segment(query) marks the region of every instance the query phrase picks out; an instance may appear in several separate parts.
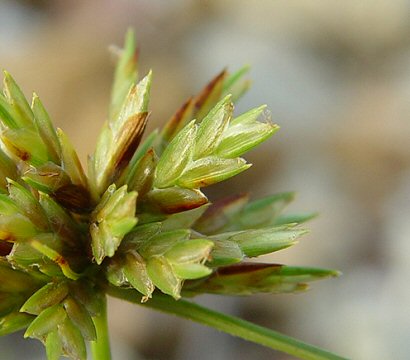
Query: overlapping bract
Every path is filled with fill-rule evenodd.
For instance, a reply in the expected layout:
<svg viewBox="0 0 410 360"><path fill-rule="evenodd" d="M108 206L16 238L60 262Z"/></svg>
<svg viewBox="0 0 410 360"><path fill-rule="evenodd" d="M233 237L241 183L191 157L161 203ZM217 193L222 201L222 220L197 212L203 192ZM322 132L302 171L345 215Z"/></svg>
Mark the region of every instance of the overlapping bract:
<svg viewBox="0 0 410 360"><path fill-rule="evenodd" d="M74 359L86 359L86 341L96 341L96 332L93 320L104 306L104 291L109 286L137 289L146 301L155 295L156 289L177 299L203 293L232 294L244 295L259 292L291 292L306 289L306 282L338 274L334 271L245 262L247 258L268 254L292 246L305 231L297 225L311 218L312 214L282 215L281 211L293 198L293 194L285 193L250 202L247 195L233 196L211 205L201 189L239 174L251 166L241 156L274 134L278 128L268 120L258 121L264 115L265 105L234 117L233 101L242 95L249 85L244 68L233 74L223 71L210 82L198 96L190 98L170 119L161 131L154 131L141 142L149 114L148 109L152 77L150 73L138 82L134 34L129 32L116 69L108 120L104 125L94 153L89 159L87 177L68 138L60 129L56 130L38 97L34 95L31 107L11 75L5 73L3 94L0 94L0 278L0 336L26 328L25 336L39 339L45 344L48 359L58 359L62 354Z"/></svg>

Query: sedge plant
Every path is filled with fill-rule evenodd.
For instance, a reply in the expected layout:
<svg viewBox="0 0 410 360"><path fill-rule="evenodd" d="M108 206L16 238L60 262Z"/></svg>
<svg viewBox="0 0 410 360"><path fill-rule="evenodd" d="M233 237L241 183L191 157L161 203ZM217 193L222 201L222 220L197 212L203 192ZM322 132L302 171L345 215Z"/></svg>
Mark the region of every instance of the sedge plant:
<svg viewBox="0 0 410 360"><path fill-rule="evenodd" d="M117 61L108 118L103 126L94 153L88 158L88 170L86 174L70 141L62 129L55 129L39 97L34 94L30 105L12 77L5 71L3 92L0 96L1 143L0 160L0 336L24 330L24 336L40 340L44 344L48 360L55 360L63 356L78 360L87 359L87 342L95 360L111 360L107 322L106 296L112 296L201 323L225 332L304 359L342 359L330 353L260 326L204 308L187 299L201 294L248 295L256 293L290 293L306 290L308 282L338 275L338 271L256 262L249 260L293 245L306 231L298 225L312 218L312 214L282 214L282 210L293 198L293 193L282 193L251 201L247 195L234 195L211 204L202 189L237 175L251 167L241 155L271 137L279 128L269 121L261 121L266 106L260 106L239 115L233 115L233 103L248 89L249 81L245 79L246 67L233 74L223 71L196 96L186 101L161 129L142 138L149 116L151 72L139 81L134 33L129 31Z"/></svg>

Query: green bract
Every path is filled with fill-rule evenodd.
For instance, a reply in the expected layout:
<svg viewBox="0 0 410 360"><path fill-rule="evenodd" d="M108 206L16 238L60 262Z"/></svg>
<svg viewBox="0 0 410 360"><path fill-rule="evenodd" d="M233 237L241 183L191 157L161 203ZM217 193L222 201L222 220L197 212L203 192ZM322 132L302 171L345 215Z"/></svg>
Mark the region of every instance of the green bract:
<svg viewBox="0 0 410 360"><path fill-rule="evenodd" d="M107 339L105 294L110 294L198 321L277 349L306 358L339 358L323 351L257 328L253 325L205 310L178 299L204 293L242 295L260 292L280 293L304 290L307 282L337 275L336 271L249 262L248 258L267 254L292 246L306 231L298 226L313 214L281 215L282 210L293 198L293 193L283 193L252 202L247 195L235 195L210 204L202 188L229 179L252 166L241 156L273 135L278 129L277 125L262 120L265 104L235 116L233 101L240 97L249 86L246 67L233 74L223 71L196 96L189 99L169 120L163 128L143 137L149 113L149 103L152 78L151 72L138 82L134 34L129 32L117 63L108 119L103 126L94 154L89 157L88 174L84 172L74 148L62 130L55 129L39 97L34 94L31 107L11 75L5 72L3 92L0 97L0 336L26 328L24 336L38 339L45 344L48 359L57 359L62 355L75 359L86 359L86 341L90 342L95 360L110 358ZM262 338L251 335L264 332ZM259 340L268 335L269 341Z"/></svg>

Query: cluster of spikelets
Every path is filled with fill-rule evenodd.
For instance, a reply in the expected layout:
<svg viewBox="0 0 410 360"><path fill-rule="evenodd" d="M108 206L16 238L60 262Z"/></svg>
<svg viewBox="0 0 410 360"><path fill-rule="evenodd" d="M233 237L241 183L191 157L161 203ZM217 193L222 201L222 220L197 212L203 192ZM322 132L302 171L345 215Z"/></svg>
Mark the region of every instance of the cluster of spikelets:
<svg viewBox="0 0 410 360"><path fill-rule="evenodd" d="M266 107L255 108L237 117L233 116L233 102L248 88L248 82L243 78L246 68L230 75L225 71L218 75L199 95L188 100L166 124L161 131L155 131L141 141L149 114L148 105L151 82L151 72L138 83L134 37L130 31L118 60L108 120L104 125L94 153L89 159L87 177L84 172L75 151L63 132L54 128L39 98L34 94L31 107L12 77L6 72L4 80L4 92L0 96L1 141L0 160L0 336L26 328L25 336L39 339L46 345L48 359L58 359L62 354L74 359L86 359L85 341L96 341L96 332L93 320L101 311L105 294L110 286L136 289L145 303L159 291L176 298L204 293L245 295L260 292L282 293L306 289L306 282L337 274L333 271L259 263L244 262L245 258L258 257L290 246L306 231L298 228L298 224L309 219L311 215L281 215L282 208L293 199L292 193L284 193L251 202L246 195L233 196L211 205L201 188L227 179L249 168L249 164L240 156L274 134L278 127L268 121L258 121Z"/></svg>

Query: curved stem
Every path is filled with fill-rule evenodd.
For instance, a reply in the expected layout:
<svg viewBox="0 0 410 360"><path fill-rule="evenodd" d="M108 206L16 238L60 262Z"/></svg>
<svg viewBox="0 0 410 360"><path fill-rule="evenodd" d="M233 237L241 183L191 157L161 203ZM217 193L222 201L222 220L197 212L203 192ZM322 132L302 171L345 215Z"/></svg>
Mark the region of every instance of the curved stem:
<svg viewBox="0 0 410 360"><path fill-rule="evenodd" d="M91 341L91 347L93 358L95 360L111 360L111 356L109 336L107 318L107 310L106 297L104 297L103 305L101 308L101 313L99 316L93 317L93 321L96 329L97 337L97 341Z"/></svg>
<svg viewBox="0 0 410 360"><path fill-rule="evenodd" d="M216 312L191 302L183 300L176 301L168 296L158 293L146 303L140 304L141 296L138 292L131 290L110 287L107 291L109 295L131 302L185 318L217 329L249 341L292 355L301 359L312 360L345 360L347 359L279 333L238 318Z"/></svg>

